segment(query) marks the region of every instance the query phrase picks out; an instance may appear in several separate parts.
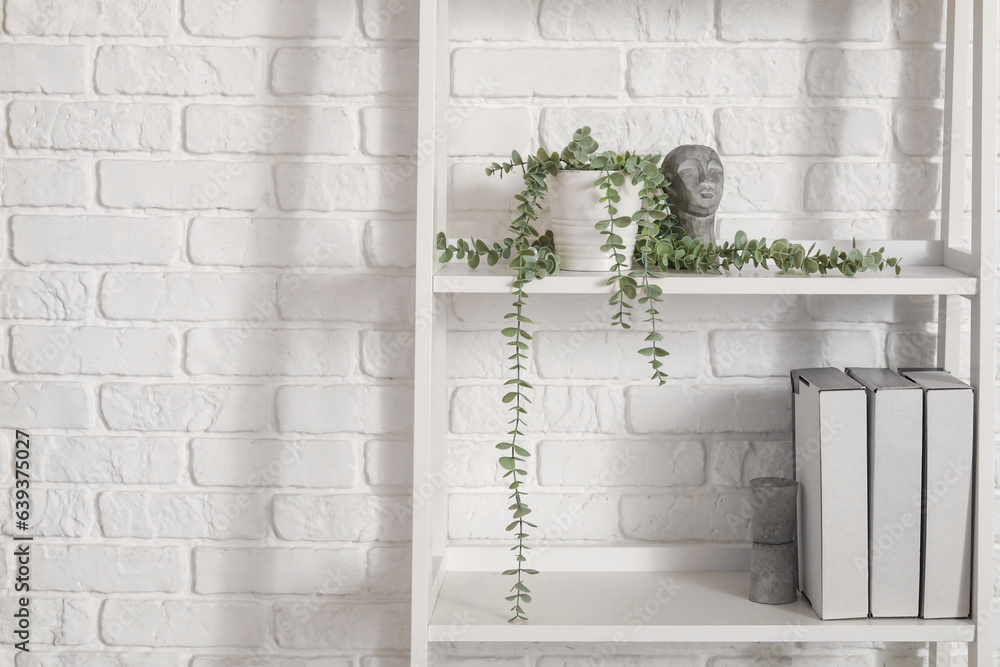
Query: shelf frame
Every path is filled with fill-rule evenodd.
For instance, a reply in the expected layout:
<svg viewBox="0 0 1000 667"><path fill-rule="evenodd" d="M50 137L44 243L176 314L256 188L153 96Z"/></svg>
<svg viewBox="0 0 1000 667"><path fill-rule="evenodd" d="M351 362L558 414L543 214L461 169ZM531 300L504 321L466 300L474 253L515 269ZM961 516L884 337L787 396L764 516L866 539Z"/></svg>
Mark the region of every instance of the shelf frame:
<svg viewBox="0 0 1000 667"><path fill-rule="evenodd" d="M967 643L970 667L991 666L993 648L1000 645L1000 621L993 621L993 506L996 292L995 277L997 142L997 0L947 0L947 28L941 237L935 249L941 287L932 286L933 268L892 282L891 278L844 283L835 277L743 278L668 276L661 281L673 291L691 294L925 294L938 296L938 366L956 369L964 337L971 347L971 382L976 391L976 427L972 620L944 624L930 634L930 665L949 664L948 641ZM411 603L411 665L427 667L431 642L447 638L430 622L440 595L448 590L449 575L470 571L470 563L492 563L492 557L447 544L447 490L444 471L448 408L446 349L449 303L455 293L487 293L503 291L503 279L480 273L473 277L436 262L433 239L447 221L448 167L447 133L450 80L447 0L420 0L416 263L412 598ZM836 621L829 621L803 641L849 641L851 637L865 637L864 641L902 641L919 622L895 624L878 622L838 634ZM971 250L963 248L965 149L968 130L965 119L966 67L973 67L973 157ZM608 571L644 571L642 563L684 568L686 561L663 557L663 547L638 547L610 558ZM539 282L534 291L556 293L597 293L596 279L561 275ZM566 551L576 563L590 563L614 553L609 548L587 546L586 551ZM726 545L712 545L700 560L740 558ZM961 297L971 301L972 329L967 338L961 333ZM708 626L704 633L719 632L718 641L733 641L733 628ZM747 641L773 640L766 627L747 634ZM491 630L483 639L496 640ZM670 637L669 628L657 636Z"/></svg>

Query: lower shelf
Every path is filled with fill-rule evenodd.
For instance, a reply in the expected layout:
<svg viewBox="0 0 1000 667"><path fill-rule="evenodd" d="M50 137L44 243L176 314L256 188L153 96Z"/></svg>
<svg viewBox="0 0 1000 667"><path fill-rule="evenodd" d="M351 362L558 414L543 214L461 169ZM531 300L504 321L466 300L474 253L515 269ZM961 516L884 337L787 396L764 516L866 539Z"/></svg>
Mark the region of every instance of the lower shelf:
<svg viewBox="0 0 1000 667"><path fill-rule="evenodd" d="M493 572L446 572L430 622L429 639L436 642L600 642L615 644L642 642L972 642L976 631L972 620L872 619L821 621L803 598L789 605L761 605L748 601L749 572L544 572L527 578L534 600L526 607L529 623L508 624L510 603L504 601L513 579Z"/></svg>

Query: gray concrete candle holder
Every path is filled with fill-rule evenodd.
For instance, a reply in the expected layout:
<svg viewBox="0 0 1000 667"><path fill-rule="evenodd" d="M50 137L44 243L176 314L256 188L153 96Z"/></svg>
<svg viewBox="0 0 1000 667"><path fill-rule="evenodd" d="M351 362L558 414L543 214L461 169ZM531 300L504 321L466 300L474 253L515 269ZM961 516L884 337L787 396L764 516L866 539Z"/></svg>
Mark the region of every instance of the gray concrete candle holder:
<svg viewBox="0 0 1000 667"><path fill-rule="evenodd" d="M796 519L798 483L794 480L775 477L764 477L751 480L751 504L752 508L751 529L751 540L755 543L778 545L794 541Z"/></svg>
<svg viewBox="0 0 1000 667"><path fill-rule="evenodd" d="M749 599L754 602L766 604L787 604L797 601L797 554L796 543L776 545L754 543L752 547L751 558L750 592Z"/></svg>
<svg viewBox="0 0 1000 667"><path fill-rule="evenodd" d="M765 604L786 604L797 601L797 546L794 540L797 514L797 500L798 484L795 480L772 477L751 479L751 538L753 542L751 556L750 591L749 600Z"/></svg>

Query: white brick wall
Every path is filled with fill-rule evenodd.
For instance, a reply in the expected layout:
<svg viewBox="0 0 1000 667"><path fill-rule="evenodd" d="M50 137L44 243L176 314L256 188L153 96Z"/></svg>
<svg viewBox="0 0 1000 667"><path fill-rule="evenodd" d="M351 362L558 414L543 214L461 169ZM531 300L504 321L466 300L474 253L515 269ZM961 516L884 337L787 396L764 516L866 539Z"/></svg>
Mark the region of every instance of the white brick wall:
<svg viewBox="0 0 1000 667"><path fill-rule="evenodd" d="M417 2L399 0L6 0L0 52L4 118L0 186L7 254L0 258L0 427L30 429L33 437L35 576L33 652L17 656L0 648L0 663L31 667L402 667L408 648L415 174ZM450 0L453 61L451 135L453 230L492 233L507 218L514 181L485 179L482 165L514 149L557 148L577 126L589 124L605 147L664 152L684 142L717 147L728 170L721 228L839 237L876 230L918 237L932 236L939 212L942 0L505 0ZM538 325L529 377L538 387L530 423L536 455L528 465L541 536L553 541L745 540L745 489L751 477L791 473L788 364L918 362L933 349L933 304L928 299L740 298L667 297L668 386L654 387L636 354L640 334L610 329L606 297L534 296L528 306ZM496 329L510 298L476 295L452 301L449 535L461 541L502 540L506 504L492 444L507 420L497 401L506 362ZM440 664L551 667L589 664L711 666L783 663L822 665L924 664L919 646L648 646L595 658L593 647L453 647ZM0 603L0 633L10 637L9 599ZM0 529L12 533L10 506L2 504ZM10 550L0 580L7 591Z"/></svg>

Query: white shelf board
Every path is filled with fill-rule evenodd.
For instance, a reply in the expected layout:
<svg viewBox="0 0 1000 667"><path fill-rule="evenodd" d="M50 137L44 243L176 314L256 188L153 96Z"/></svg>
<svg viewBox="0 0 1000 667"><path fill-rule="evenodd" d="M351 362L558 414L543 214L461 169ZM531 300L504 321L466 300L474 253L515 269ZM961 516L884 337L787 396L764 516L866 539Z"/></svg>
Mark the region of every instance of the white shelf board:
<svg viewBox="0 0 1000 667"><path fill-rule="evenodd" d="M514 580L495 572L447 572L429 624L429 639L436 642L609 642L615 644L642 642L969 642L975 638L972 620L872 619L821 621L803 598L789 605L762 605L748 601L749 572L544 572L527 578L534 599L526 608L528 623L508 624L510 603L504 600Z"/></svg>
<svg viewBox="0 0 1000 667"><path fill-rule="evenodd" d="M666 298L671 294L707 295L972 295L977 292L977 278L943 266L904 266L902 274L897 277L892 270L879 273L864 273L851 278L836 274L821 275L785 274L760 269L701 275L684 272L674 272L654 281L663 288ZM434 277L434 290L438 293L509 293L511 281L509 269L505 267L480 267L473 271L466 265L455 262L441 267ZM555 275L533 282L528 289L531 294L607 294L611 288L606 284L609 273L561 271Z"/></svg>

